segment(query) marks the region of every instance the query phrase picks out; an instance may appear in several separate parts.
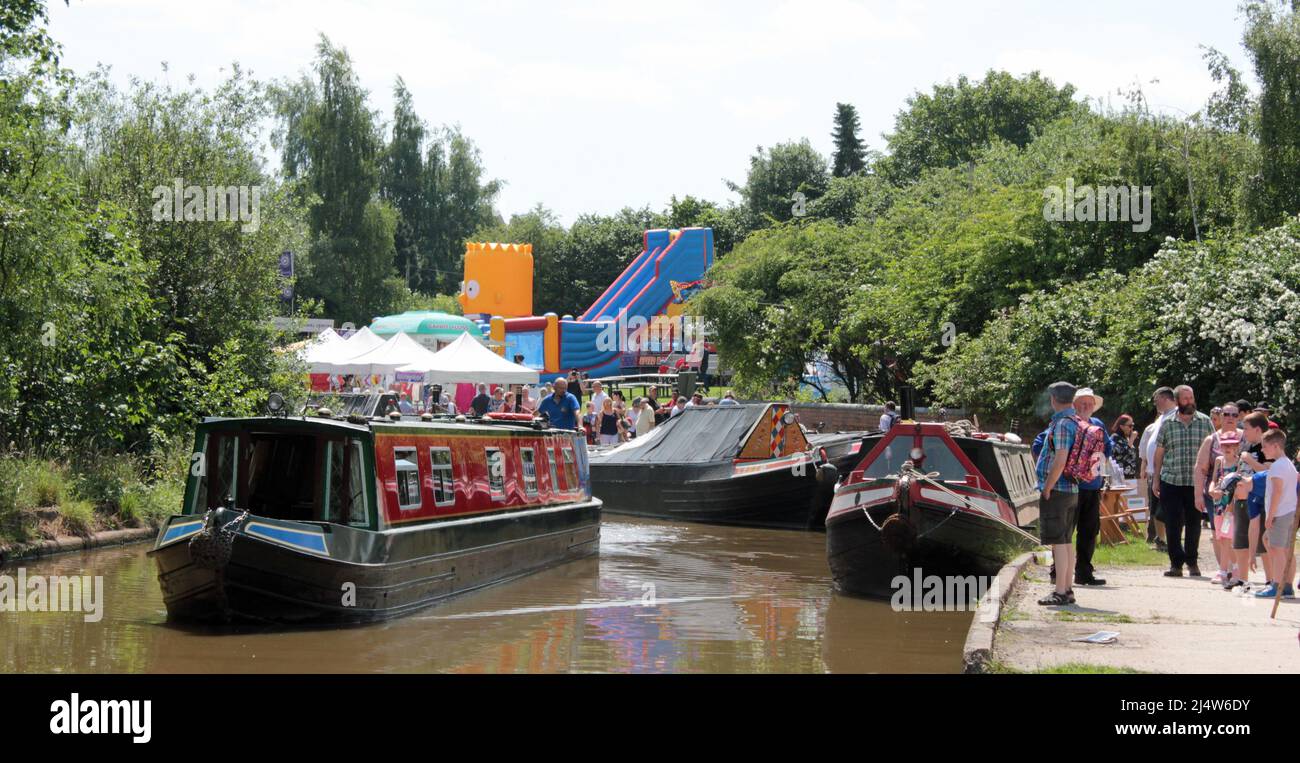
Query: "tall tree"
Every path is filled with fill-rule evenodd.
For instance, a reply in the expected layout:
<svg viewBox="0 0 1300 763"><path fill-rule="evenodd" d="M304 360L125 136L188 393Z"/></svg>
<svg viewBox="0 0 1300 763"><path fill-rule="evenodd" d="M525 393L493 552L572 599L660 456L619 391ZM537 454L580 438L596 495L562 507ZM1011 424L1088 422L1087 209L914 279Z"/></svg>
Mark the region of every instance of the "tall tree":
<svg viewBox="0 0 1300 763"><path fill-rule="evenodd" d="M864 229L839 226L827 219L804 224L782 224L753 233L709 273L714 285L692 297L688 310L710 322L719 348L735 373L734 383L749 395L794 395L804 377L805 366L815 361L825 361L854 403L867 393L886 394L872 387L871 367L857 347L870 337L843 326L843 317L859 284L873 280L877 271L864 245Z"/></svg>
<svg viewBox="0 0 1300 763"><path fill-rule="evenodd" d="M367 106L367 92L361 88L348 54L321 35L314 68L315 80L301 82L282 91L280 114L285 122L285 166L293 178L300 179L312 202L309 217L312 240L309 267L300 280L307 295L321 298L331 316L343 321L366 322L387 308L391 296L396 216L391 207L378 198L378 168L381 140L374 113Z"/></svg>
<svg viewBox="0 0 1300 763"><path fill-rule="evenodd" d="M403 277L408 287L413 288L422 280L419 271L423 259L421 255L421 227L427 214L427 205L422 186L424 167L422 149L427 130L415 111L411 95L402 78L398 77L394 86L394 111L391 140L384 152L380 176L380 195L392 204L398 212L394 242L397 270Z"/></svg>
<svg viewBox="0 0 1300 763"><path fill-rule="evenodd" d="M852 104L837 103L832 138L835 146L832 161L832 176L837 177L844 177L862 172L865 168L866 156L866 148L864 143L859 137L860 122L856 109Z"/></svg>
<svg viewBox="0 0 1300 763"><path fill-rule="evenodd" d="M932 94L917 93L908 99L906 108L897 114L894 132L886 137L890 154L882 168L894 183L914 182L925 168L957 166L972 161L979 151L998 138L1023 148L1046 125L1067 113L1086 110L1084 106L1073 101L1074 89L1069 83L1059 88L1035 71L1019 79L1007 72L990 70L983 80L972 82L964 75L954 84L935 85Z"/></svg>
<svg viewBox="0 0 1300 763"><path fill-rule="evenodd" d="M1252 180L1248 189L1248 203L1254 224L1264 226L1277 224L1285 217L1300 212L1300 3L1293 0L1289 12L1280 4L1256 0L1245 5L1246 25L1243 41L1252 60L1260 86L1258 124L1260 159L1259 173Z"/></svg>
<svg viewBox="0 0 1300 763"><path fill-rule="evenodd" d="M437 185L441 193L435 200L439 214L435 217L440 229L435 236L441 245L432 249L432 270L437 276L427 284L439 292L454 291L460 279L465 244L479 228L494 221L493 203L501 187L500 181L486 179L480 152L471 140L456 127L443 129L441 137L441 153L445 158L445 166L436 169L443 181Z"/></svg>
<svg viewBox="0 0 1300 763"><path fill-rule="evenodd" d="M746 214L749 231L806 214L806 204L822 195L827 188L829 180L827 161L806 138L796 142L779 143L769 150L760 146L751 157L747 179L744 185L728 182L729 188L740 195Z"/></svg>
<svg viewBox="0 0 1300 763"><path fill-rule="evenodd" d="M238 71L213 92L133 82L121 92L100 72L76 82L58 66L58 49L44 32L44 7L24 2L0 10L0 319L7 328L0 340L0 442L87 454L100 447L145 449L190 428L196 415L245 413L268 383L274 356L268 320L278 300L273 266L278 253L292 238L299 211L286 208L282 194L263 175L256 140L262 91ZM216 204L208 186L258 186L262 192L250 220L206 217ZM173 190L177 180L209 194L180 218L159 211L157 189Z"/></svg>

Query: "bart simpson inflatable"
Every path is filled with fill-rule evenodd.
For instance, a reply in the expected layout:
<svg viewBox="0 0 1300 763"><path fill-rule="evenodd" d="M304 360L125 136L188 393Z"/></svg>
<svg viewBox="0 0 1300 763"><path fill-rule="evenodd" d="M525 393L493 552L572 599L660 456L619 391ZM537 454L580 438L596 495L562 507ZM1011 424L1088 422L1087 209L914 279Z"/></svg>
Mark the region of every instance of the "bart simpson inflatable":
<svg viewBox="0 0 1300 763"><path fill-rule="evenodd" d="M533 278L534 264L531 244L510 244L467 242L464 260L464 279L461 292L458 296L464 315L471 318L480 317L485 320L495 316L510 318L532 315Z"/></svg>

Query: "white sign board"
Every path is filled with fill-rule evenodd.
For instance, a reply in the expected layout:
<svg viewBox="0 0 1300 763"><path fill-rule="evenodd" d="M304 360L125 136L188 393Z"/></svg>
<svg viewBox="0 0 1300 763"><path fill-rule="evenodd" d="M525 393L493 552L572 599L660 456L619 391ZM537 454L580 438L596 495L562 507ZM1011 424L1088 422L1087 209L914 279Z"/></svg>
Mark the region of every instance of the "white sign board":
<svg viewBox="0 0 1300 763"><path fill-rule="evenodd" d="M317 334L326 329L334 327L334 319L321 318L298 319L287 317L274 317L271 322L275 328L284 331L294 331L305 334Z"/></svg>

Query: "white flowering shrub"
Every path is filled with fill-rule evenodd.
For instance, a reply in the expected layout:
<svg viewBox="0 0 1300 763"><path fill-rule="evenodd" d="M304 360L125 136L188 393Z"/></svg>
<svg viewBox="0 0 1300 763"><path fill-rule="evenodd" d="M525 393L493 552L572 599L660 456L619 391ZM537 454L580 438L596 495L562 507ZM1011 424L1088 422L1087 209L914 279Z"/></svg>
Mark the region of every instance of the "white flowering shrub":
<svg viewBox="0 0 1300 763"><path fill-rule="evenodd" d="M1224 236L1201 243L1168 240L1151 260L1124 277L1107 271L1049 292L1041 291L1023 297L1019 306L989 321L978 337L956 345L935 363L921 369L921 377L932 384L936 401L985 411L1032 417L1045 411L1044 387L1058 378L1095 387L1106 399L1106 419L1123 412L1149 416L1150 394L1157 385L1192 384L1202 409L1234 399L1269 400L1277 414L1300 421L1300 392L1296 380L1300 366L1300 226L1299 218L1253 236Z"/></svg>

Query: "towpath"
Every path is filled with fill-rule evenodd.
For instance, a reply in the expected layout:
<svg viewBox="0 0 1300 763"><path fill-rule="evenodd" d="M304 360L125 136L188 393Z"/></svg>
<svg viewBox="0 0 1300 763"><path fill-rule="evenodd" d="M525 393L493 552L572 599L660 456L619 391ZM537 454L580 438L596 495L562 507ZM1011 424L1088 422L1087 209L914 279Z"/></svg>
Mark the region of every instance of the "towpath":
<svg viewBox="0 0 1300 763"><path fill-rule="evenodd" d="M994 668L1032 672L1072 663L1166 673L1259 673L1300 672L1300 599L1282 599L1276 620L1269 617L1274 602L1223 590L1205 577L1166 578L1162 574L1164 567L1100 566L1095 574L1108 582L1102 587L1076 586L1077 604L1064 607L1044 607L1035 602L1049 592L1048 568L1034 561L1026 566L1002 610L992 652ZM1103 630L1120 632L1118 640L1110 644L1077 643L1071 639ZM1211 575L1217 568L1203 541L1200 568ZM1250 579L1261 588L1264 576L1257 571Z"/></svg>

